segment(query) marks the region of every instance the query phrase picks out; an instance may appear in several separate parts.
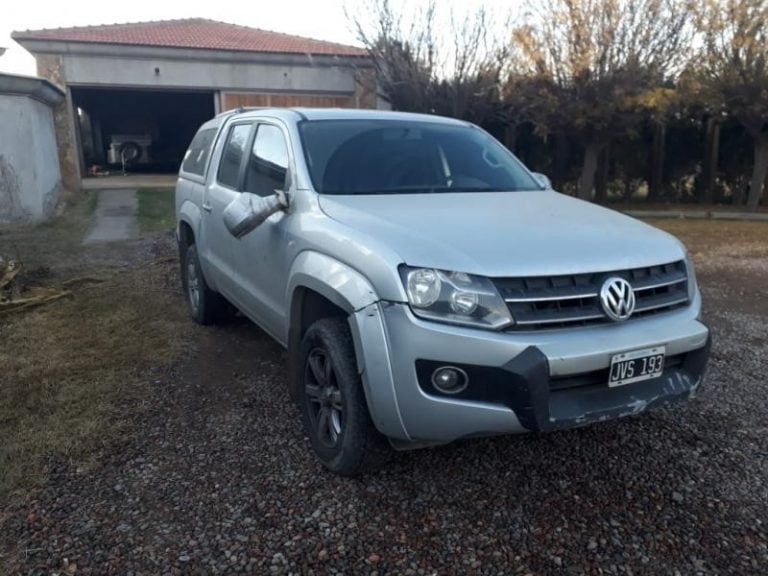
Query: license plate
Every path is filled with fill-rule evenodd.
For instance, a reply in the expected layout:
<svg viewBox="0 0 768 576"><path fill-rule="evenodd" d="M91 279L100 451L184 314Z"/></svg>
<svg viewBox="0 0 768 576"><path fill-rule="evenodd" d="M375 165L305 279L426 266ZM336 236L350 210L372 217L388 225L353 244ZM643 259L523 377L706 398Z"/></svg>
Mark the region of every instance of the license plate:
<svg viewBox="0 0 768 576"><path fill-rule="evenodd" d="M608 386L614 387L655 378L661 375L664 367L665 347L661 346L653 348L638 350L612 356Z"/></svg>

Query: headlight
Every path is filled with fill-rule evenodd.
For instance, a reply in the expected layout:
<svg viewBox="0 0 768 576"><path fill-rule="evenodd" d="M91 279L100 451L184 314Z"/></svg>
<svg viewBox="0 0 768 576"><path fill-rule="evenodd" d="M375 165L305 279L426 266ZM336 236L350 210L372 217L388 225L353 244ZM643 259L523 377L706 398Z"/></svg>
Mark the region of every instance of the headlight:
<svg viewBox="0 0 768 576"><path fill-rule="evenodd" d="M415 307L424 308L431 306L438 300L441 290L441 281L437 271L430 269L418 269L408 272L406 287L408 294L409 300Z"/></svg>
<svg viewBox="0 0 768 576"><path fill-rule="evenodd" d="M402 266L400 272L412 311L419 317L442 322L491 329L499 329L512 324L513 320L505 303L489 279L458 272L454 272L424 268L414 268Z"/></svg>

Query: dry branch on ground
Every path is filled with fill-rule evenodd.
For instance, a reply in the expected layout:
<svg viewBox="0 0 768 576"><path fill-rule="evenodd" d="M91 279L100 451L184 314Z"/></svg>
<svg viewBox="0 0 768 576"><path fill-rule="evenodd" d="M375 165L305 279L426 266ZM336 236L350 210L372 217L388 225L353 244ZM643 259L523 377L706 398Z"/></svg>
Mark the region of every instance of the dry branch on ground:
<svg viewBox="0 0 768 576"><path fill-rule="evenodd" d="M18 281L24 277L19 275L23 267L14 261L4 259L0 256L0 317L16 312L26 310L58 300L72 295L72 291L61 288L55 288L36 286L26 286L23 281Z"/></svg>

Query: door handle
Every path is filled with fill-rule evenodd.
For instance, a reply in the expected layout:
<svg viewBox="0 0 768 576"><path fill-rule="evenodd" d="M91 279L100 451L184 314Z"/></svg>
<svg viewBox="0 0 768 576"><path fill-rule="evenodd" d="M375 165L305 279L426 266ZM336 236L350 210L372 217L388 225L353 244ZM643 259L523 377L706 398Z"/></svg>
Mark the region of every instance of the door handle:
<svg viewBox="0 0 768 576"><path fill-rule="evenodd" d="M212 206L210 203L206 202L204 202L201 207L202 207L203 210L209 213L212 211Z"/></svg>

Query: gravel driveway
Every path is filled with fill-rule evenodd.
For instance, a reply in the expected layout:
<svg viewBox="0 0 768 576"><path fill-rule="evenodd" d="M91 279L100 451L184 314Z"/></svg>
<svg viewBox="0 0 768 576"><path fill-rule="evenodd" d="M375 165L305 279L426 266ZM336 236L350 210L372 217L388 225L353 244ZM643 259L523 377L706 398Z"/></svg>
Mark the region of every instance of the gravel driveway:
<svg viewBox="0 0 768 576"><path fill-rule="evenodd" d="M159 391L158 402L137 421L134 432L91 468L61 462L43 490L0 511L0 549L7 572L13 574L497 574L768 574L768 397L765 354L768 349L768 270L764 262L725 259L700 265L699 272L716 341L706 384L698 398L687 404L587 428L557 433L467 441L437 449L395 454L386 467L357 481L326 474L313 458L301 430L298 412L285 395L285 353L258 329L242 321L210 330L189 325L189 353L170 373L147 374Z"/></svg>

